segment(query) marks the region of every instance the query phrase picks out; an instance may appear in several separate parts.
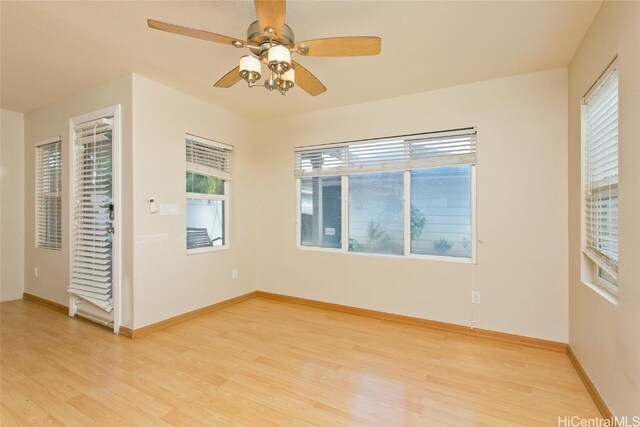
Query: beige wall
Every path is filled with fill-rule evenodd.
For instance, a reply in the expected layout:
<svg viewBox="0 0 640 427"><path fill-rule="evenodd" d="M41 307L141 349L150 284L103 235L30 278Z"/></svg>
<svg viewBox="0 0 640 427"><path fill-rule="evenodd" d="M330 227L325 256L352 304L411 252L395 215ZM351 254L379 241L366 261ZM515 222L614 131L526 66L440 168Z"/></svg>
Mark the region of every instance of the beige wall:
<svg viewBox="0 0 640 427"><path fill-rule="evenodd" d="M123 212L122 230L118 230L122 239L123 258L122 262L123 282L122 286L123 314L123 326L132 326L132 280L133 275L132 252L132 219L131 210L125 207L131 205L132 196L131 185L132 158L131 137L131 93L132 77L129 76L107 83L55 104L27 113L25 117L25 192L26 196L25 213L25 292L68 306L69 258L69 168L71 163L69 141L69 119L117 104L122 104L122 167L123 183L122 190ZM62 205L62 251L35 248L35 192L34 171L35 143L56 136L62 136L63 184ZM38 268L38 278L33 274L36 267Z"/></svg>
<svg viewBox="0 0 640 427"><path fill-rule="evenodd" d="M569 66L569 240L570 308L570 345L607 403L615 415L640 415L640 263L637 258L640 251L640 190L640 36L640 3L605 1ZM581 259L580 221L581 203L580 100L616 55L618 55L619 77L619 245L620 256L618 305L612 304L581 282Z"/></svg>
<svg viewBox="0 0 640 427"><path fill-rule="evenodd" d="M257 287L261 290L465 325L475 320L477 327L564 342L568 340L568 305L566 165L567 157L567 70L564 68L506 78L280 119L279 126L255 134L254 140L264 140L259 147L259 198ZM459 128L476 126L478 130L477 200L478 264L474 265L387 257L296 250L296 185L293 176L293 147L375 137ZM471 305L471 290L481 291L481 305Z"/></svg>
<svg viewBox="0 0 640 427"><path fill-rule="evenodd" d="M255 290L254 249L256 206L253 176L254 172L253 144L248 138L249 120L160 84L136 75L133 84L134 155L134 210L135 266L134 307L136 328ZM185 216L186 195L185 190L185 132L232 145L233 149L230 213L230 250L186 255ZM180 216L165 216L150 213L147 202L150 197L155 198L158 204L177 204L180 208ZM232 280L232 269L238 270L238 280Z"/></svg>
<svg viewBox="0 0 640 427"><path fill-rule="evenodd" d="M22 298L24 287L24 206L24 114L2 109L0 119L0 174L1 180L0 201L0 301L8 301Z"/></svg>
<svg viewBox="0 0 640 427"><path fill-rule="evenodd" d="M69 228L68 196L70 159L68 119L115 104L122 104L122 225L119 231L123 244L122 263L123 326L137 328L255 290L252 236L254 232L253 155L248 144L247 120L219 108L137 75L132 75L106 84L69 99L26 115L26 195L34 194L34 144L39 141L61 135L63 148L63 239L62 252L34 247L34 199L27 197L25 221L26 259L25 267L26 277L25 291L64 305L68 304L69 248L68 236ZM191 133L234 145L230 208L230 250L186 256L185 235L185 133ZM150 215L147 203L148 197L154 197L158 203L174 203L180 205L180 216ZM232 280L233 269L238 270L238 279ZM37 266L38 278L32 273Z"/></svg>

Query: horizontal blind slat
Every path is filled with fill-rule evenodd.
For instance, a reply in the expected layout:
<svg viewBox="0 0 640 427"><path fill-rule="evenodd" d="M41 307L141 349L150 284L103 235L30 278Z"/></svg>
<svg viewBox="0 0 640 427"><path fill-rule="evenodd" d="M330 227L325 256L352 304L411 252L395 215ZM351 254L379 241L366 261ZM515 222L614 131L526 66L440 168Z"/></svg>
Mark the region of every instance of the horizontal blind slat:
<svg viewBox="0 0 640 427"><path fill-rule="evenodd" d="M585 137L585 187L584 191L585 237L585 255L615 278L617 278L618 244L618 87L617 69L613 70L584 102L586 110L584 115L586 128Z"/></svg>
<svg viewBox="0 0 640 427"><path fill-rule="evenodd" d="M186 141L186 152L187 170L195 173L200 174L218 177L227 180L231 180L231 148L210 140L209 144L199 137L197 142L188 135Z"/></svg>
<svg viewBox="0 0 640 427"><path fill-rule="evenodd" d="M449 131L372 140L359 141L307 147L300 147L295 150L295 176L318 176L343 175L368 171L407 170L423 167L454 165L459 164L474 164L476 160L476 129L469 128L456 131Z"/></svg>
<svg viewBox="0 0 640 427"><path fill-rule="evenodd" d="M112 240L107 228L112 224L109 218L109 206L111 202L112 170L112 117L105 117L97 120L81 124L75 127L74 144L74 166L72 171L74 179L73 210L73 220L74 228L72 234L74 244L72 256L71 282L67 291L97 306L108 312L112 310L111 300L112 288L112 257L111 252Z"/></svg>
<svg viewBox="0 0 640 427"><path fill-rule="evenodd" d="M36 246L49 249L61 250L62 236L61 238L62 198L61 190L62 166L61 141L59 137L58 140L36 146L36 242Z"/></svg>

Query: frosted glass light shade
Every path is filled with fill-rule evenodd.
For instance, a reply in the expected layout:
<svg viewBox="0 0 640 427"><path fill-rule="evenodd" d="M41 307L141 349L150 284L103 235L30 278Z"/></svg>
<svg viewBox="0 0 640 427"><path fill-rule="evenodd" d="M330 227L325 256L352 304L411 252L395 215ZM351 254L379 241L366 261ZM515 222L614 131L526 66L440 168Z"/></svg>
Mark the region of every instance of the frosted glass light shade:
<svg viewBox="0 0 640 427"><path fill-rule="evenodd" d="M292 68L288 70L290 71L285 72L282 76L282 80L284 81L284 86L288 89L292 88L295 84L295 72L293 68Z"/></svg>
<svg viewBox="0 0 640 427"><path fill-rule="evenodd" d="M258 79L261 74L261 64L259 59L250 55L246 55L240 58L240 64L239 68L241 73L244 72L258 74Z"/></svg>
<svg viewBox="0 0 640 427"><path fill-rule="evenodd" d="M275 70L280 67L280 71L287 71L290 67L291 62L290 57L290 53L289 49L281 45L277 45L272 47L268 49L268 64L270 69Z"/></svg>

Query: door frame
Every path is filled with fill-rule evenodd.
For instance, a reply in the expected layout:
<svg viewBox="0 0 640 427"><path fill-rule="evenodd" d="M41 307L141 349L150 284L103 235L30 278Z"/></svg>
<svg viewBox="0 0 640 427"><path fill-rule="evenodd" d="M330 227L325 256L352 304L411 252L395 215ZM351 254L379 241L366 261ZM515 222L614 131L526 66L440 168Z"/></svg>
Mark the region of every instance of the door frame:
<svg viewBox="0 0 640 427"><path fill-rule="evenodd" d="M114 309L113 332L118 334L122 322L121 303L121 287L122 279L121 272L122 240L120 236L122 231L121 222L122 213L121 192L121 105L117 104L92 112L71 118L69 122L69 184L68 213L69 223L69 278L70 284L72 277L72 265L75 242L73 236L74 231L73 220L74 192L74 172L76 151L75 140L75 128L78 124L106 117L113 116L112 133L112 202L115 207L113 223L114 231L112 243L112 296ZM75 306L70 299L69 308L69 316L75 316Z"/></svg>

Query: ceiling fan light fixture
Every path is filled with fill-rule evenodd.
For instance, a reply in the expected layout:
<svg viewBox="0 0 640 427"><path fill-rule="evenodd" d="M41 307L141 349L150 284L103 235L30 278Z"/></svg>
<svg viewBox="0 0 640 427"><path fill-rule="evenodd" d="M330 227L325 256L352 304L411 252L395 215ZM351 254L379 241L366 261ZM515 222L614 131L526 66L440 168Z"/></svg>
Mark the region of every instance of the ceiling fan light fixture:
<svg viewBox="0 0 640 427"><path fill-rule="evenodd" d="M279 74L285 73L291 69L291 55L290 51L287 47L280 45L276 44L269 48L267 56L267 60L269 69Z"/></svg>
<svg viewBox="0 0 640 427"><path fill-rule="evenodd" d="M239 72L241 77L247 82L252 83L260 79L261 77L261 63L259 59L251 55L245 55L240 58Z"/></svg>
<svg viewBox="0 0 640 427"><path fill-rule="evenodd" d="M295 85L295 70L292 68L283 74L282 79L283 84L286 88L287 90L293 88Z"/></svg>
<svg viewBox="0 0 640 427"><path fill-rule="evenodd" d="M248 48L252 55L247 55L240 58L240 64L228 72L213 85L217 88L228 88L243 80L251 87L263 87L270 91L278 91L283 95L290 89L297 86L312 96L320 95L327 90L320 80L298 62L291 60L291 53L307 56L330 57L366 56L381 54L381 38L372 36L360 36L334 37L301 41L296 43L293 30L285 23L286 5L287 0L255 0L254 5L258 19L248 26L246 41L204 30L191 28L159 21L148 19L147 24L150 28L179 35L223 44L237 48ZM267 65L263 81L262 65Z"/></svg>

